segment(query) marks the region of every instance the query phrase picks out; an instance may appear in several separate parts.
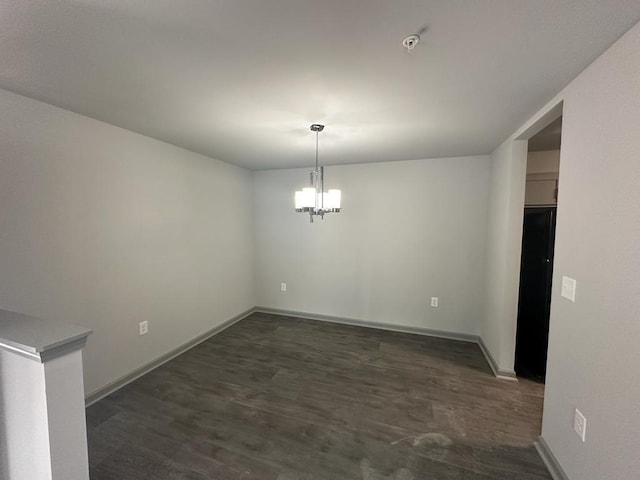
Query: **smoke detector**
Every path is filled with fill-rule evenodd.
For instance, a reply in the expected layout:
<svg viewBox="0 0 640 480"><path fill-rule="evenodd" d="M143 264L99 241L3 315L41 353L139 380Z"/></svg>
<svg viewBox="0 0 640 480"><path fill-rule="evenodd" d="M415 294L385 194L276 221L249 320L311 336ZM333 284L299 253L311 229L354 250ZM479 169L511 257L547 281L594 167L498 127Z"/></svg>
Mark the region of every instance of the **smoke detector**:
<svg viewBox="0 0 640 480"><path fill-rule="evenodd" d="M406 48L408 52L410 52L417 46L420 41L420 36L417 34L413 34L408 36L403 40L402 45Z"/></svg>

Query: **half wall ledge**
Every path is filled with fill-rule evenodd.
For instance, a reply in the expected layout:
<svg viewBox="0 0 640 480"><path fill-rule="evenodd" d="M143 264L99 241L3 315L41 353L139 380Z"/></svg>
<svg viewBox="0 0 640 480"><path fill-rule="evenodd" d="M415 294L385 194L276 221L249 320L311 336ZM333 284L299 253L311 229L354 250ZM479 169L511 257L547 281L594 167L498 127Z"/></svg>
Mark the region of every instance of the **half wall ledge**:
<svg viewBox="0 0 640 480"><path fill-rule="evenodd" d="M0 349L8 351L43 363L63 355L69 352L83 348L87 338L93 331L83 327L43 320L38 318L10 311L0 310Z"/></svg>
<svg viewBox="0 0 640 480"><path fill-rule="evenodd" d="M60 480L89 480L86 425L85 419L82 350L91 331L87 328L44 320L14 312L0 310L0 478L4 480L30 480L37 479Z"/></svg>

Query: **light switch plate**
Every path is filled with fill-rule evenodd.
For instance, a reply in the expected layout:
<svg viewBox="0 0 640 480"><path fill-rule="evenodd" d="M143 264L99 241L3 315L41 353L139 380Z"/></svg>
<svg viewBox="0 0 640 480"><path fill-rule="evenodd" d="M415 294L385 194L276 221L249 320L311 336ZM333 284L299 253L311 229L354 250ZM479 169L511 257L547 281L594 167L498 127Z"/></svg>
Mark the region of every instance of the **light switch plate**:
<svg viewBox="0 0 640 480"><path fill-rule="evenodd" d="M431 301L430 306L433 307L438 307L439 300L438 297L431 297Z"/></svg>
<svg viewBox="0 0 640 480"><path fill-rule="evenodd" d="M576 284L576 280L566 276L562 276L561 296L575 303Z"/></svg>
<svg viewBox="0 0 640 480"><path fill-rule="evenodd" d="M281 292L286 292L287 290L287 284L283 282L282 284L281 282L280 288Z"/></svg>
<svg viewBox="0 0 640 480"><path fill-rule="evenodd" d="M586 442L586 419L584 415L576 408L574 414L574 430L579 437L581 438L582 442Z"/></svg>

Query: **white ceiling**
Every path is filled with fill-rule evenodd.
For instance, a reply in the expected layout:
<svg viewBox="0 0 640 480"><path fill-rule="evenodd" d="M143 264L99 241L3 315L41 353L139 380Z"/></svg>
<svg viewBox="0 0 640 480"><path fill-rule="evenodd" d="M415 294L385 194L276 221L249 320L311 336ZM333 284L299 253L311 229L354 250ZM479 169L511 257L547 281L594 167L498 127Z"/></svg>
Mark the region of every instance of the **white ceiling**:
<svg viewBox="0 0 640 480"><path fill-rule="evenodd" d="M640 20L640 2L634 0L141 0L0 0L0 87L251 169L282 168L314 164L314 134L307 129L312 122L327 124L320 138L320 163L333 164L412 159L489 153L629 28ZM410 55L401 47L402 38L425 27L421 42Z"/></svg>

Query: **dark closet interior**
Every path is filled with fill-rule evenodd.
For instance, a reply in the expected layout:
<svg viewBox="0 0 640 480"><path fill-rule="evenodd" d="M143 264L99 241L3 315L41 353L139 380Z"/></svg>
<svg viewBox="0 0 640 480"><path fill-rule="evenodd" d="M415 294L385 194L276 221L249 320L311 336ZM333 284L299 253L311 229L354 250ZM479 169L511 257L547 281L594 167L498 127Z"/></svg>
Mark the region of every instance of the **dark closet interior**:
<svg viewBox="0 0 640 480"><path fill-rule="evenodd" d="M515 367L517 375L543 381L545 380L549 326L556 214L556 207L535 207L525 208L524 217L517 329Z"/></svg>
<svg viewBox="0 0 640 480"><path fill-rule="evenodd" d="M518 376L530 378L541 382L545 382L550 320L554 250L560 159L562 117L559 117L530 139L528 145L527 167L520 278L515 360L515 371Z"/></svg>

